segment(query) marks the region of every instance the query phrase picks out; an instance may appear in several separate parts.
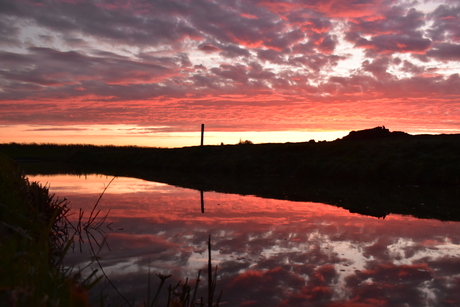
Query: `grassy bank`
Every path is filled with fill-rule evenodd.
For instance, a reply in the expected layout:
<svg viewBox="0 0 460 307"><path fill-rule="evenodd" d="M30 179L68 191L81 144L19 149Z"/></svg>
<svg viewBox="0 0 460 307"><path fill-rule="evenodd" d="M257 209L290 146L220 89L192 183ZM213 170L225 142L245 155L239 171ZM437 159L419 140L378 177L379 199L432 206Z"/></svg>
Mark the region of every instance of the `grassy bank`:
<svg viewBox="0 0 460 307"><path fill-rule="evenodd" d="M420 218L434 218L444 220L460 220L460 209L458 203L460 189L460 135L428 135L412 136L400 133L393 134L379 129L377 138L366 130L364 136L357 133L349 133L352 137L329 142L316 142L273 144L246 144L177 148L172 149L158 148L79 145L27 144L0 144L0 150L14 158L31 174L76 173L96 173L141 178L205 191L210 190L228 193L251 194L269 198L321 202L343 207L355 212L380 217L393 213L413 215Z"/></svg>
<svg viewBox="0 0 460 307"><path fill-rule="evenodd" d="M77 277L71 275L69 271L65 271L61 262L70 242L65 230L64 220L68 210L64 201L59 201L49 194L48 189L36 183L32 183L27 180L13 161L4 155L0 155L0 235L1 239L0 246L0 306L87 306L89 281L82 281Z"/></svg>
<svg viewBox="0 0 460 307"><path fill-rule="evenodd" d="M90 291L104 275L112 286L92 247L91 239L97 240L91 232L103 224L105 218L96 220L97 212L92 213L86 219L82 211L79 226L71 227L66 217L69 211L66 200L59 200L49 193L49 189L35 182L29 182L15 162L5 155L0 153L0 306L63 306L68 307L91 306L154 306L176 306L205 306L203 298L197 296L198 284L201 279L199 274L195 285L177 280L166 289L165 282L172 275L155 274L161 281L156 289L154 279L150 285L150 272L148 278L146 299L136 298L139 304L129 301L115 288L119 296L110 298L102 293L104 286L99 284L100 292L91 293ZM80 244L87 242L90 246L96 263L100 265L99 278L94 277L97 270L91 269L92 273L84 279L80 276L84 273L63 266L63 260L72 245L74 239ZM219 306L220 295L214 295L216 288L216 271L211 268L211 259L209 258L208 268L208 299L212 302L212 306ZM211 237L209 237L208 246L209 257L211 254ZM87 241L78 241L82 234L86 234ZM76 233L76 228L81 230Z"/></svg>
<svg viewBox="0 0 460 307"><path fill-rule="evenodd" d="M304 182L313 181L357 182L419 185L458 186L460 181L460 135L427 135L391 138L339 140L331 142L316 142L273 144L248 144L176 148L171 149L132 147L73 145L0 144L0 151L25 164L39 160L51 173L53 168L79 170L90 170L104 169L121 175L135 169L147 170L153 172L181 172L185 174L236 176L256 178L269 176L292 177Z"/></svg>

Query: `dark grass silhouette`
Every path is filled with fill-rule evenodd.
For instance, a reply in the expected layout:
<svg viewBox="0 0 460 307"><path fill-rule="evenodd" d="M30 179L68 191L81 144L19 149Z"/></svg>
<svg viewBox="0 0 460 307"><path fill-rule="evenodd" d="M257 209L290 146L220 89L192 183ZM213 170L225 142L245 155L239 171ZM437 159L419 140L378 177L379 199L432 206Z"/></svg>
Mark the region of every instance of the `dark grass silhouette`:
<svg viewBox="0 0 460 307"><path fill-rule="evenodd" d="M55 198L49 191L48 187L28 180L14 161L4 155L0 155L0 305L4 306L89 306L93 298L90 291L104 277L118 294L118 301L105 302L101 292L98 306L120 305L124 302L129 306L133 306L117 288L107 276L99 260L98 252L104 245L110 249L101 226L104 225L109 211L104 216L98 208L99 202L115 177L104 189L88 215L80 209L77 222L73 225L67 218L69 214L68 200ZM200 272L193 288L188 280L169 285L161 294L167 298L165 306L218 306L222 293L216 296L217 267L213 270L211 266L211 239L209 235L208 246L209 255L208 274L208 302L197 295L198 285L200 281ZM83 278L80 269L64 267L63 260L68 251L78 246L81 252L82 244L89 244L93 261L99 265L99 270L85 266L91 271L87 277ZM160 293L166 280L170 275L155 274L162 280L153 297L155 289L150 287L150 273L149 271L147 290L147 300L136 306L160 306Z"/></svg>
<svg viewBox="0 0 460 307"><path fill-rule="evenodd" d="M88 290L94 285L92 275L85 279L64 268L62 264L63 258L72 244L72 240L69 234L67 215L69 211L66 200L59 200L49 193L48 187L27 180L15 163L5 156L0 155L0 235L1 239L0 250L0 300L2 306L86 306L88 299Z"/></svg>
<svg viewBox="0 0 460 307"><path fill-rule="evenodd" d="M330 142L321 142L252 144L202 146L166 149L162 148L104 146L81 145L26 144L0 144L0 150L20 162L26 170L32 161L41 161L45 172L47 168L51 173L53 168L72 171L109 171L118 175L128 173L135 169L147 170L151 172L166 172L170 171L206 175L217 174L235 176L272 176L295 177L299 180L323 180L339 182L364 182L416 185L459 186L460 179L460 135L409 135L402 132L390 132L381 126L377 128L353 132L342 139Z"/></svg>
<svg viewBox="0 0 460 307"><path fill-rule="evenodd" d="M200 146L168 149L160 148L79 145L27 144L0 144L0 150L18 160L28 173L81 173L98 173L134 177L198 189L203 191L212 190L223 192L256 195L264 197L305 201L316 201L340 206L356 212L381 217L391 213L411 214L418 217L448 220L460 220L460 210L458 205L460 180L460 135L410 135L403 132L391 132L382 126L354 132L343 138L330 142L279 143Z"/></svg>

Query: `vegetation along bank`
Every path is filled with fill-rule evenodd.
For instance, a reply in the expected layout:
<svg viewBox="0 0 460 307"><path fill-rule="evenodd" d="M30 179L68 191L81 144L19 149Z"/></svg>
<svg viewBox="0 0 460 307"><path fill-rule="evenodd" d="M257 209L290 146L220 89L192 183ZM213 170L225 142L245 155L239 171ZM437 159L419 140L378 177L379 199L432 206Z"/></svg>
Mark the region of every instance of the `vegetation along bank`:
<svg viewBox="0 0 460 307"><path fill-rule="evenodd" d="M272 176L295 178L303 182L319 181L380 183L414 185L458 186L460 182L460 135L411 135L401 132L391 132L383 127L351 132L347 137L329 142L316 142L252 144L248 142L232 145L201 146L178 148L154 148L127 146L123 147L111 146L36 144L0 144L0 150L21 163L26 168L34 162L40 162L43 168L52 173L54 169L74 171L99 171L121 175L137 172L176 172L187 174L240 177L257 179Z"/></svg>
<svg viewBox="0 0 460 307"><path fill-rule="evenodd" d="M62 260L71 242L66 230L66 215L68 211L65 201L60 201L49 194L48 188L27 180L13 161L4 155L0 155L0 301L0 306L87 306L88 300L88 291L91 286L90 280L82 280L62 265Z"/></svg>

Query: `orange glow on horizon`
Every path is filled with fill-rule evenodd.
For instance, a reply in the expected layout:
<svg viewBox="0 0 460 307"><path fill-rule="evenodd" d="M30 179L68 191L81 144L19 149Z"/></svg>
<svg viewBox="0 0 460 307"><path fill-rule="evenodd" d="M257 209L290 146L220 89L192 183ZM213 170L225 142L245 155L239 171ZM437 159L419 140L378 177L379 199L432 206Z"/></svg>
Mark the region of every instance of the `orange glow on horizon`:
<svg viewBox="0 0 460 307"><path fill-rule="evenodd" d="M199 146L201 134L199 125L195 132L179 132L169 131L169 127L146 127L131 125L81 125L69 126L31 125L17 125L9 126L0 126L0 143L28 143L77 144L130 146L160 147L171 148L178 147ZM205 126L204 145L229 145L236 144L242 141L249 140L255 144L266 143L307 142L311 140L320 141L333 141L347 135L352 130L322 130L262 131L219 131ZM427 126L408 131L412 134L455 134L460 132L459 130L452 128L434 128ZM367 129L383 125L377 122L367 126L363 126L353 130ZM409 132L404 129L389 129L393 131ZM393 127L386 125L387 129Z"/></svg>
<svg viewBox="0 0 460 307"><path fill-rule="evenodd" d="M45 5L36 6L28 1L15 2L11 22L13 31L6 31L5 43L0 52L1 78L0 103L0 142L43 142L66 143L71 139L78 143L172 147L191 146L195 144L193 133L201 123L206 123L210 144L233 144L244 138L256 143L331 140L350 131L385 125L391 129L411 133L460 132L459 92L460 70L458 53L460 34L456 32L456 5L446 0L435 0L426 2L330 0L309 2L301 1L262 1L241 3L206 1L193 5L189 2L103 3L82 5L81 1L64 1L55 9L60 14L51 14ZM121 21L114 17L122 12L128 17L125 23L109 31L103 24L96 28L84 18L87 10L105 16L116 24ZM50 27L44 20L51 20L61 15L70 20L81 20L83 26L73 29ZM65 39L80 31L78 42ZM135 127L130 133L119 125ZM210 10L218 14L204 14ZM28 125L36 127L22 129Z"/></svg>
<svg viewBox="0 0 460 307"><path fill-rule="evenodd" d="M0 127L1 143L35 143L80 144L130 146L163 147L184 147L200 145L200 135L199 126L196 132L172 132L162 131L162 128L153 128L149 131L150 127L142 127L126 125L79 125L72 127L47 126L40 128L36 126L23 125L19 127ZM206 126L205 130L204 145L229 145L236 144L242 141L249 140L255 143L275 143L298 142L306 142L312 139L319 141L332 141L346 135L349 131L233 131L208 131Z"/></svg>

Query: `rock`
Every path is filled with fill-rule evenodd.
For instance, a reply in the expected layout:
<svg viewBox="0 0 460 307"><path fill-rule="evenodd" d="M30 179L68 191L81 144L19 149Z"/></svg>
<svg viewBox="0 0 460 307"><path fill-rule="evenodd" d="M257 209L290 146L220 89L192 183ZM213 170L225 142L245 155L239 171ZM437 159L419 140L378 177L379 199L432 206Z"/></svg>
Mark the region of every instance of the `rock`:
<svg viewBox="0 0 460 307"><path fill-rule="evenodd" d="M346 136L341 139L346 140L371 140L376 139L387 138L392 137L392 138L396 137L400 138L401 137L406 137L410 136L410 135L404 132L398 131L390 132L389 129L385 128L385 126L381 126L383 127L377 127L369 129L362 130L356 131L352 131Z"/></svg>

